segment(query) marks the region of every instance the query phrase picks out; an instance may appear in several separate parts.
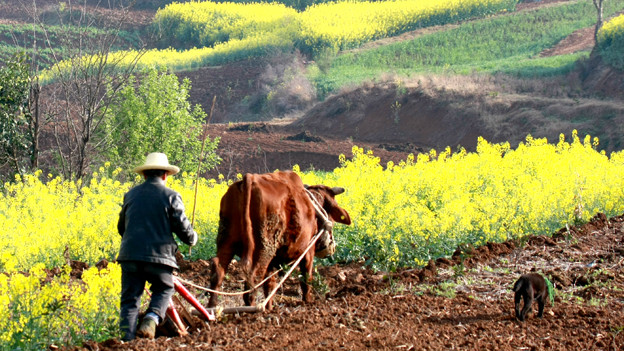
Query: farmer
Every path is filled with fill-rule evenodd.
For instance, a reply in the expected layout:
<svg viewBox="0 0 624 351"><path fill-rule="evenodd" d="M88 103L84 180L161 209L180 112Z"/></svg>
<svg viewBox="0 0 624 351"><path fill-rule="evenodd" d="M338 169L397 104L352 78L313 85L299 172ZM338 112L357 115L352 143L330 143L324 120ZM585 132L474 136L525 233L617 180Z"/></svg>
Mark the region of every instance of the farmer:
<svg viewBox="0 0 624 351"><path fill-rule="evenodd" d="M181 241L192 246L196 244L198 237L185 214L185 209L180 195L166 186L167 177L179 173L179 168L169 164L167 157L164 153L149 153L144 164L134 169L135 172L143 175L145 179L143 183L133 188L125 195L118 223L118 231L122 238L117 260L122 267L121 288L120 325L123 340L128 341L137 337L154 338L157 325L162 321L174 291L173 271L178 268L175 256L178 246L171 232L176 234ZM151 300L145 316L137 331L137 322L141 299L147 281L151 284Z"/></svg>

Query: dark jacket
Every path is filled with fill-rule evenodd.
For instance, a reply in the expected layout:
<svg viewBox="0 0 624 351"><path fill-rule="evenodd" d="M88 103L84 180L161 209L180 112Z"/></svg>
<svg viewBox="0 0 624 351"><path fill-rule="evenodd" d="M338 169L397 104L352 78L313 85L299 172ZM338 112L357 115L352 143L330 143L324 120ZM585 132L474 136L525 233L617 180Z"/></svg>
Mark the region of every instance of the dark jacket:
<svg viewBox="0 0 624 351"><path fill-rule="evenodd" d="M180 195L166 186L160 178L154 177L145 180L145 182L133 188L124 196L124 200L118 223L118 231L122 239L117 261L140 261L163 264L171 267L178 268L175 256L178 248L172 232L176 234L182 242L190 245L196 242L197 236L184 212L184 206Z"/></svg>

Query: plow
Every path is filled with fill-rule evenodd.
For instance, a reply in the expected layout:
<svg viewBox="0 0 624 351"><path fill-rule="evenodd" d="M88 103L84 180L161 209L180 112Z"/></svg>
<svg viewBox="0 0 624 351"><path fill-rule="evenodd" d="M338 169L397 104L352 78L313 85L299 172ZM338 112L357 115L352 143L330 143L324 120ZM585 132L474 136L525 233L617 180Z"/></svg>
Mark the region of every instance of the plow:
<svg viewBox="0 0 624 351"><path fill-rule="evenodd" d="M254 291L279 272L279 270L274 272L255 286L246 291L230 293L217 291L196 285L190 282L185 281L178 277L174 277L174 286L176 293L172 298L166 313L166 317L164 322L159 328L160 334L168 336L180 335L181 336L188 335L188 330L196 330L198 327L194 321L193 315L197 316L206 322L212 322L216 321L216 308L205 308L198 300L182 283L187 284L199 289L212 293L234 296L249 293ZM309 250L313 248L317 241L325 232L326 228L323 228L311 239L309 244L299 258L291 263L289 269L270 293L262 302L254 306L237 306L233 307L219 308L219 313L224 314L255 313L264 312L267 304L292 273ZM180 296L193 307L194 311L189 311L181 301Z"/></svg>

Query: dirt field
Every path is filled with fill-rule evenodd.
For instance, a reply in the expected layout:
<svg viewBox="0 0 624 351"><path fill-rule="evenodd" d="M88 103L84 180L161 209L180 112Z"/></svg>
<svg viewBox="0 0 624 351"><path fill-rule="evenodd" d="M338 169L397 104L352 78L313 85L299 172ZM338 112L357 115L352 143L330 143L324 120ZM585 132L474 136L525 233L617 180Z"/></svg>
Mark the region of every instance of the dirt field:
<svg viewBox="0 0 624 351"><path fill-rule="evenodd" d="M459 250L449 259L441 259L422 269L408 269L393 273L373 272L358 264L318 267L317 294L314 303L301 304L297 279L289 279L276 298L277 303L272 312L221 316L217 322L206 323L196 319L197 327L186 337L159 337L155 340L140 339L125 343L115 340L87 344L81 349L106 351L121 350L251 350L255 349L284 350L364 350L620 350L624 345L624 215L609 219L599 214L588 225L561 230L552 237L531 237L521 242L516 241ZM512 284L521 274L535 270L549 277L555 287L554 306L547 303L544 318L535 318L535 310L525 323L514 320ZM203 260L181 263L181 278L203 286L208 286L208 263ZM230 291L241 291L240 276L234 263L224 289ZM233 298L222 298L221 306L236 306L242 303ZM199 297L202 292L191 288Z"/></svg>

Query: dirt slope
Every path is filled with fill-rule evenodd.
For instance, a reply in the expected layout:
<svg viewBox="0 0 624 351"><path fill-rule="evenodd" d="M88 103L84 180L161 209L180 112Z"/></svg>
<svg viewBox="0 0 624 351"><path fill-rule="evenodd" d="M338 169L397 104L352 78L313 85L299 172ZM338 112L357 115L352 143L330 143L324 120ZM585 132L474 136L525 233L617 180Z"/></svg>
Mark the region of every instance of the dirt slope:
<svg viewBox="0 0 624 351"><path fill-rule="evenodd" d="M207 175L213 178L221 174L228 179L234 179L237 173L260 173L271 172L277 169L286 170L292 169L294 165L299 165L300 169L305 170L313 169L330 171L340 166L339 159L340 153L350 158L354 145L373 151L374 155L380 158L380 163L384 165L389 161L398 162L406 159L409 153L416 153L423 150L411 144L390 144L374 142L355 142L350 138L323 136L305 131L301 132L283 123L237 123L235 124L213 124L208 127L208 133L211 138L220 137L218 153L222 159L221 163Z"/></svg>
<svg viewBox="0 0 624 351"><path fill-rule="evenodd" d="M551 141L556 141L562 132L569 137L573 129L577 129L580 135L588 134L601 136L601 147L607 151L620 150L624 141L621 136L624 131L619 127L624 121L624 104L620 100L567 96L564 92L547 96L531 91L525 93L501 89L503 83L493 77L442 77L437 81L428 76L403 82L400 87L393 83L362 86L329 98L323 103L317 105L291 124L293 130L302 129L321 135L338 137L351 136L355 142L413 143L424 148L442 149L447 146L455 147L460 145L474 151L479 135L492 142L508 141L515 146L529 134L535 137L546 137ZM557 89L558 82L551 85L535 86L529 89Z"/></svg>

